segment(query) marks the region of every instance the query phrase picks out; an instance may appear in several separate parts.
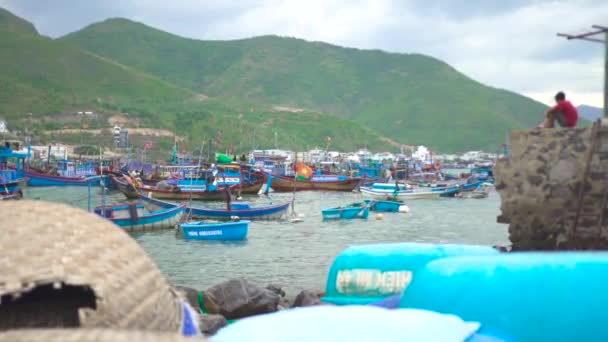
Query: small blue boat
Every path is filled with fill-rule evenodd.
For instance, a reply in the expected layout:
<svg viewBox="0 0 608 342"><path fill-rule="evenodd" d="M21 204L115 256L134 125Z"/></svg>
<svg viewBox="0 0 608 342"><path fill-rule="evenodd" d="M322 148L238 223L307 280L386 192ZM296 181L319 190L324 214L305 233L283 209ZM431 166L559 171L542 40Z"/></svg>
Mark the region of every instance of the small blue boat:
<svg viewBox="0 0 608 342"><path fill-rule="evenodd" d="M483 181L476 181L469 183L460 185L460 191L464 192L468 192L473 191L479 188L483 183Z"/></svg>
<svg viewBox="0 0 608 342"><path fill-rule="evenodd" d="M457 186L453 186L451 187L442 187L432 188L433 193L434 192L441 192L441 197L453 197L460 192L460 188Z"/></svg>
<svg viewBox="0 0 608 342"><path fill-rule="evenodd" d="M177 205L172 208L159 210L146 213L144 211L144 204L140 202L125 203L114 205L99 206L95 208L94 212L126 230L133 231L145 231L152 230L171 229L175 228L180 221L185 211L185 204Z"/></svg>
<svg viewBox="0 0 608 342"><path fill-rule="evenodd" d="M367 199L365 200L364 200L370 208L371 211L380 212L398 212L400 211L400 207L406 205L402 202L393 201L377 200L371 200Z"/></svg>
<svg viewBox="0 0 608 342"><path fill-rule="evenodd" d="M241 202L237 203L230 203L230 210L228 210L225 205L223 208L197 207L192 206L186 208L187 212L193 217L200 218L227 219L236 216L240 218L251 220L261 220L280 219L287 211L291 202L288 202L280 204L257 207L252 207L248 204L250 203ZM176 206L176 204L156 199L141 195L141 200L147 203L149 203L160 208L171 208Z"/></svg>
<svg viewBox="0 0 608 342"><path fill-rule="evenodd" d="M323 220L340 219L353 219L358 218L365 219L369 216L370 206L364 201L363 204L359 203L353 204L349 206L345 207L339 207L324 209L322 210Z"/></svg>
<svg viewBox="0 0 608 342"><path fill-rule="evenodd" d="M186 240L204 240L227 241L238 241L243 240L247 237L250 220L240 220L239 221L219 222L206 222L202 221L185 223L180 225L180 230L182 231L183 235Z"/></svg>

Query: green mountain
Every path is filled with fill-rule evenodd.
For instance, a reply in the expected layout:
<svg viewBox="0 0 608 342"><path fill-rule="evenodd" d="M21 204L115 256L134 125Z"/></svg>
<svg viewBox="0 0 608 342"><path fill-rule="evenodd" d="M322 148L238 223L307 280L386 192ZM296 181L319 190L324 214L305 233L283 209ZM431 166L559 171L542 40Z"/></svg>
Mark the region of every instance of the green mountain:
<svg viewBox="0 0 608 342"><path fill-rule="evenodd" d="M0 30L20 33L33 34L38 34L33 24L21 18L14 15L10 12L0 7Z"/></svg>
<svg viewBox="0 0 608 342"><path fill-rule="evenodd" d="M33 129L39 131L63 128L80 128L82 123L74 112L92 110L102 113L102 118L121 113L128 113L132 125L155 128L166 128L188 138L190 146L198 146L204 140L215 137L219 130L224 136L219 148L223 149L235 146L248 149L254 146L265 148L274 146L275 139L282 147L297 148L312 148L326 145L326 136L332 136L335 142L332 147L343 149L353 149L366 146L379 150L386 149L386 144L378 134L351 121L309 111L296 113L274 109L266 105L250 104L245 101L231 101L211 99L137 69L80 49L63 41L50 39L36 34L35 30L17 30L15 23L21 23L25 27L33 25L4 11L0 21L0 117L8 120L10 129ZM112 144L111 136L91 136L87 139L95 139L91 143ZM83 142L82 138L54 134L54 139L61 139L67 142ZM93 128L107 128L107 121L86 123Z"/></svg>
<svg viewBox="0 0 608 342"><path fill-rule="evenodd" d="M509 131L531 126L541 121L545 108L543 104L509 91L488 87L469 78L445 63L433 58L417 54L401 54L339 47L324 43L272 36L230 41L203 41L184 38L124 19L109 19L68 35L60 40L83 49L157 76L167 81L210 96L231 101L237 99L324 112L357 122L401 143L429 145L442 151L453 151L484 148L494 150L501 144Z"/></svg>
<svg viewBox="0 0 608 342"><path fill-rule="evenodd" d="M70 45L41 36L0 30L0 113L8 119L23 117L27 113L33 113L36 117L71 110L86 110L90 107L97 108L116 105L150 108L164 102L181 101L194 95L191 91L168 83L155 77L81 50Z"/></svg>

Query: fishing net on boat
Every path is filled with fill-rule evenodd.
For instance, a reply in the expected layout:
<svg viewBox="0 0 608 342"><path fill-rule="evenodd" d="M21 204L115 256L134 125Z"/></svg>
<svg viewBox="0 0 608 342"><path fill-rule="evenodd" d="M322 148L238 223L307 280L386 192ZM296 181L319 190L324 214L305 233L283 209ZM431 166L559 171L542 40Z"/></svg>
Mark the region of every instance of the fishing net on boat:
<svg viewBox="0 0 608 342"><path fill-rule="evenodd" d="M63 204L23 200L4 203L0 206L0 216L6 219L0 221L2 254L0 261L0 330L34 327L103 327L178 332L185 316L181 297L174 291L153 262L133 239L118 227L96 215Z"/></svg>

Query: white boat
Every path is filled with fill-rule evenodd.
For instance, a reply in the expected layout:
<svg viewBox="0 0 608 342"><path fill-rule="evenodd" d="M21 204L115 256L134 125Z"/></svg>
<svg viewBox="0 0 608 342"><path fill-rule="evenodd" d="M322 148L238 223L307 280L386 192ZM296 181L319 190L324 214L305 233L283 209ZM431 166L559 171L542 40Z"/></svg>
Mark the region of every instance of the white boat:
<svg viewBox="0 0 608 342"><path fill-rule="evenodd" d="M410 200L417 199L436 199L453 195L458 192L458 187L424 188L412 189L403 184L398 184L398 189L395 184L385 183L375 183L370 187L360 187L360 190L363 196L370 197L376 199L406 199Z"/></svg>

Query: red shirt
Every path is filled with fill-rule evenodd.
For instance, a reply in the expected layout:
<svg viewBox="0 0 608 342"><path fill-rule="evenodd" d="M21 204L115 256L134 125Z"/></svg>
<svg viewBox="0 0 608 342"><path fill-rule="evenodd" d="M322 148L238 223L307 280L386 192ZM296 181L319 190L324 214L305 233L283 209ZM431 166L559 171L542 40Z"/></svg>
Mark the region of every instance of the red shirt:
<svg viewBox="0 0 608 342"><path fill-rule="evenodd" d="M567 100L563 100L556 103L558 104L551 109L555 112L560 112L564 114L566 121L567 127L575 127L579 116L577 109L573 106L571 102Z"/></svg>

